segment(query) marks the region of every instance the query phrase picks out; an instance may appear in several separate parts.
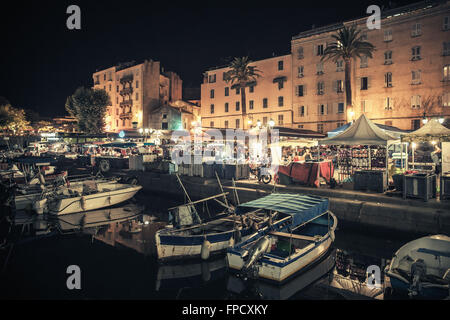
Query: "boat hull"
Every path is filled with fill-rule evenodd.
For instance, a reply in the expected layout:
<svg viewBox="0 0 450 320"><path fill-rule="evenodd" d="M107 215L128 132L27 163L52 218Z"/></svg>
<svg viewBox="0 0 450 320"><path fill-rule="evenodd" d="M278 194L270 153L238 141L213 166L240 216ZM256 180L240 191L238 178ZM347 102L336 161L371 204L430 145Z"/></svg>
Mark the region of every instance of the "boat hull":
<svg viewBox="0 0 450 320"><path fill-rule="evenodd" d="M125 189L112 190L107 192L96 193L80 197L62 199L58 201L55 207L49 209L49 213L53 214L62 215L105 208L124 202L132 198L143 186L132 186Z"/></svg>
<svg viewBox="0 0 450 320"><path fill-rule="evenodd" d="M194 259L201 258L202 246L205 240L205 236L204 235L194 236L181 236L166 234L162 232L157 232L155 237L157 250L158 262L165 262L183 259ZM209 254L212 255L217 255L225 253L227 249L234 245L234 230L223 232L206 236L206 240L210 243ZM252 232L249 228L248 230L241 230L242 238L243 241L247 240L252 234Z"/></svg>

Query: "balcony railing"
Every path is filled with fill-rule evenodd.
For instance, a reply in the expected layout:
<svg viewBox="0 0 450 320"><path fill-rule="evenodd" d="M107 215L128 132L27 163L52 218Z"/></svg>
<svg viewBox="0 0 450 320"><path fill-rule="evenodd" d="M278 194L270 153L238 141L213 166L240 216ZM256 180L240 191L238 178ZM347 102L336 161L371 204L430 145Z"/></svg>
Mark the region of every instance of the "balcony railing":
<svg viewBox="0 0 450 320"><path fill-rule="evenodd" d="M126 100L120 103L120 107L123 107L132 106L132 100L130 99L131 100Z"/></svg>
<svg viewBox="0 0 450 320"><path fill-rule="evenodd" d="M121 119L131 119L132 117L132 112L124 112L120 114L119 117Z"/></svg>
<svg viewBox="0 0 450 320"><path fill-rule="evenodd" d="M133 89L132 87L129 87L125 88L120 91L120 95L128 95L133 93Z"/></svg>
<svg viewBox="0 0 450 320"><path fill-rule="evenodd" d="M132 82L133 80L133 75L125 75L127 76L123 76L120 80L120 83L123 84L123 83Z"/></svg>

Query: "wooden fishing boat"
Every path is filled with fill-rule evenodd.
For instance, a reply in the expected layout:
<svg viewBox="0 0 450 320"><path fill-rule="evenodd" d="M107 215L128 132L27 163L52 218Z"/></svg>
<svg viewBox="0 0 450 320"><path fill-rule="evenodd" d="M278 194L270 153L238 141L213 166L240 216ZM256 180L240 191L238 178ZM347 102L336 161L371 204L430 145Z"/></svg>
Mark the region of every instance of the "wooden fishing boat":
<svg viewBox="0 0 450 320"><path fill-rule="evenodd" d="M276 230L272 228L268 228L254 235L247 240L236 245L227 251L227 260L229 268L256 278L282 283L305 270L324 256L328 251L335 238L335 230L337 226L337 218L328 209L328 200L314 197L316 201L315 205L310 196L278 194L273 194L272 203L254 201L247 204L250 208L258 208L264 206L274 211L288 213L293 216L293 223L289 226L290 231L286 230Z"/></svg>
<svg viewBox="0 0 450 320"><path fill-rule="evenodd" d="M433 235L420 238L412 241L406 244L395 253L390 263L386 268L385 273L385 287L392 288L394 293L409 295L411 297L416 297L428 299L444 299L450 296L449 286L450 284L450 237L443 235Z"/></svg>
<svg viewBox="0 0 450 320"><path fill-rule="evenodd" d="M170 226L157 232L156 237L157 252L159 261L164 261L191 258L200 258L207 260L210 256L225 253L227 249L239 243L268 230L281 231L287 227L296 225L299 220L291 212L274 211L264 205L275 202L288 201L294 195L286 195L272 194L259 200L261 207L254 207L243 204L237 207L236 211L231 214L227 212L220 214L210 221L201 222L194 207L190 204L177 207L178 211L174 212L177 220L185 222L183 227ZM328 206L328 199L304 196L303 207L307 212L309 208ZM225 195L220 193L215 198Z"/></svg>

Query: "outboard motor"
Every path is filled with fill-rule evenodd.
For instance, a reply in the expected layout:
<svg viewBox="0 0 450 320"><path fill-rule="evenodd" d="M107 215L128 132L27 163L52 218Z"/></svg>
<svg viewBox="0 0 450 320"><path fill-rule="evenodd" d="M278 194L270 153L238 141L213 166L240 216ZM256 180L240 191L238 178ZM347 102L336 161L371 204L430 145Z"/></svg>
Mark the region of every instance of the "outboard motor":
<svg viewBox="0 0 450 320"><path fill-rule="evenodd" d="M411 266L411 282L410 280L411 285L410 286L408 296L413 297L419 295L422 289L422 285L421 282L425 279L426 273L426 265L423 259L418 259L412 263Z"/></svg>
<svg viewBox="0 0 450 320"><path fill-rule="evenodd" d="M245 263L241 271L245 274L251 274L254 270L253 266L267 250L269 248L270 242L268 238L269 237L265 237L261 238L253 245L248 254L248 259Z"/></svg>

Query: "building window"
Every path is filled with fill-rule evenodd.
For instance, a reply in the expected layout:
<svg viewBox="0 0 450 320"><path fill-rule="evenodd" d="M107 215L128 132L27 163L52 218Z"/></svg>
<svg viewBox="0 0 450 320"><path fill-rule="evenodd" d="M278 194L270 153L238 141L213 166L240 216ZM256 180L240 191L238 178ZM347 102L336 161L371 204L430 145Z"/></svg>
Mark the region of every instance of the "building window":
<svg viewBox="0 0 450 320"><path fill-rule="evenodd" d="M268 119L267 117L263 117L263 125L267 125Z"/></svg>
<svg viewBox="0 0 450 320"><path fill-rule="evenodd" d="M116 104L120 103L119 102L119 98L117 96L116 98Z"/></svg>
<svg viewBox="0 0 450 320"><path fill-rule="evenodd" d="M300 129L303 129L304 127L304 125L298 125L299 130Z"/></svg>
<svg viewBox="0 0 450 320"><path fill-rule="evenodd" d="M300 85L296 86L296 95L300 97L304 96L305 94L305 86L303 85Z"/></svg>
<svg viewBox="0 0 450 320"><path fill-rule="evenodd" d="M139 88L139 82L140 81L136 80L136 88Z"/></svg>
<svg viewBox="0 0 450 320"><path fill-rule="evenodd" d="M284 67L282 59L281 61L278 61L278 69L279 71L283 70Z"/></svg>
<svg viewBox="0 0 450 320"><path fill-rule="evenodd" d="M412 48L412 60L420 60L421 58L421 48L420 46L416 46Z"/></svg>
<svg viewBox="0 0 450 320"><path fill-rule="evenodd" d="M229 124L228 120L225 120L224 124L225 128L229 128Z"/></svg>
<svg viewBox="0 0 450 320"><path fill-rule="evenodd" d="M450 17L448 16L447 16L443 18L443 30L445 31L450 30Z"/></svg>
<svg viewBox="0 0 450 320"><path fill-rule="evenodd" d="M236 129L240 128L240 119L236 119L235 121L236 127Z"/></svg>
<svg viewBox="0 0 450 320"><path fill-rule="evenodd" d="M443 55L446 56L450 55L450 42L444 42L443 45Z"/></svg>
<svg viewBox="0 0 450 320"><path fill-rule="evenodd" d="M216 81L216 74L212 74L214 75L209 75L208 82L211 83L215 83Z"/></svg>
<svg viewBox="0 0 450 320"><path fill-rule="evenodd" d="M388 29L384 31L384 41L392 41L392 29Z"/></svg>
<svg viewBox="0 0 450 320"><path fill-rule="evenodd" d="M225 94L224 92L225 96L229 96L229 87L225 87Z"/></svg>
<svg viewBox="0 0 450 320"><path fill-rule="evenodd" d="M278 115L278 123L279 125L283 125L284 124L283 121L284 118L283 115Z"/></svg>
<svg viewBox="0 0 450 320"><path fill-rule="evenodd" d="M283 96L279 96L278 99L278 106L281 107L284 105L284 100Z"/></svg>
<svg viewBox="0 0 450 320"><path fill-rule="evenodd" d="M368 67L368 57L366 56L361 56L360 59L360 68L364 68Z"/></svg>
<svg viewBox="0 0 450 320"><path fill-rule="evenodd" d="M420 109L421 105L421 96L419 95L415 95L411 97L411 108L414 109Z"/></svg>
<svg viewBox="0 0 450 320"><path fill-rule="evenodd" d="M304 68L303 66L299 66L298 69L298 78L300 78L304 77Z"/></svg>
<svg viewBox="0 0 450 320"><path fill-rule="evenodd" d="M119 115L119 110L120 109L116 108L116 115Z"/></svg>
<svg viewBox="0 0 450 320"><path fill-rule="evenodd" d="M325 82L321 81L317 83L317 94L319 95L323 95L324 93L324 83Z"/></svg>
<svg viewBox="0 0 450 320"><path fill-rule="evenodd" d="M318 56L322 56L324 51L324 45L322 44L320 44L315 47L316 49L316 55Z"/></svg>
<svg viewBox="0 0 450 320"><path fill-rule="evenodd" d="M412 25L411 36L413 37L420 36L421 34L421 25L420 23L416 23Z"/></svg>
<svg viewBox="0 0 450 320"><path fill-rule="evenodd" d="M386 73L385 74L385 87L392 87L392 73L390 72Z"/></svg>
<svg viewBox="0 0 450 320"><path fill-rule="evenodd" d="M326 112L326 106L323 104L319 104L318 107L318 115L324 115L328 114Z"/></svg>
<svg viewBox="0 0 450 320"><path fill-rule="evenodd" d="M278 89L281 90L284 86L284 82L282 81L278 81Z"/></svg>
<svg viewBox="0 0 450 320"><path fill-rule="evenodd" d="M122 126L125 127L125 119L123 119L122 122Z"/></svg>
<svg viewBox="0 0 450 320"><path fill-rule="evenodd" d="M240 103L238 100L235 105L236 109L236 111L239 111L240 109Z"/></svg>
<svg viewBox="0 0 450 320"><path fill-rule="evenodd" d="M394 63L392 61L392 51L386 51L384 54L384 64L386 65Z"/></svg>
<svg viewBox="0 0 450 320"><path fill-rule="evenodd" d="M228 112L229 110L229 104L227 103L225 103L225 112Z"/></svg>
<svg viewBox="0 0 450 320"><path fill-rule="evenodd" d="M344 71L344 61L342 60L338 60L336 63L336 70L337 72L341 72Z"/></svg>
<svg viewBox="0 0 450 320"><path fill-rule="evenodd" d="M112 88L111 85L112 84L109 84L109 90L110 92Z"/></svg>
<svg viewBox="0 0 450 320"><path fill-rule="evenodd" d="M361 90L368 90L368 77L362 77L361 80Z"/></svg>
<svg viewBox="0 0 450 320"><path fill-rule="evenodd" d="M167 114L163 114L162 117L162 119L167 119Z"/></svg>
<svg viewBox="0 0 450 320"><path fill-rule="evenodd" d="M116 88L116 92L119 92L119 86L117 84Z"/></svg>
<svg viewBox="0 0 450 320"><path fill-rule="evenodd" d="M94 76L96 77L95 83L93 84L99 84L99 75Z"/></svg>
<svg viewBox="0 0 450 320"><path fill-rule="evenodd" d="M323 133L324 129L324 125L319 123L318 125L317 123L317 132L322 133Z"/></svg>
<svg viewBox="0 0 450 320"><path fill-rule="evenodd" d="M298 109L299 115L299 117L304 117L305 115L305 106L299 106L299 111Z"/></svg>
<svg viewBox="0 0 450 320"><path fill-rule="evenodd" d="M135 95L135 100L138 101L139 99L139 94L137 91Z"/></svg>
<svg viewBox="0 0 450 320"><path fill-rule="evenodd" d="M106 72L104 75L104 81L106 81Z"/></svg>
<svg viewBox="0 0 450 320"><path fill-rule="evenodd" d="M337 128L339 128L345 125L345 123L343 122L337 122Z"/></svg>
<svg viewBox="0 0 450 320"><path fill-rule="evenodd" d="M450 65L445 65L443 68L443 81L450 81Z"/></svg>
<svg viewBox="0 0 450 320"><path fill-rule="evenodd" d="M450 93L448 92L446 93L444 93L442 97L442 103L444 107L450 107Z"/></svg>
<svg viewBox="0 0 450 320"><path fill-rule="evenodd" d="M394 105L393 100L394 99L390 97L386 97L385 100L385 110L392 110Z"/></svg>
<svg viewBox="0 0 450 320"><path fill-rule="evenodd" d="M214 114L214 104L211 104L210 107L210 113L213 114Z"/></svg>
<svg viewBox="0 0 450 320"><path fill-rule="evenodd" d="M344 84L343 80L336 80L335 85L335 91L338 93L342 93L344 89Z"/></svg>
<svg viewBox="0 0 450 320"><path fill-rule="evenodd" d="M323 63L321 62L319 63L317 63L316 66L316 73L319 75L324 73L323 68Z"/></svg>
<svg viewBox="0 0 450 320"><path fill-rule="evenodd" d="M388 126L392 126L393 125L392 121L385 121L385 125Z"/></svg>
<svg viewBox="0 0 450 320"><path fill-rule="evenodd" d="M263 100L263 108L268 108L268 100L269 99L265 98Z"/></svg>
<svg viewBox="0 0 450 320"><path fill-rule="evenodd" d="M249 109L252 110L254 109L254 101L253 100L249 100Z"/></svg>
<svg viewBox="0 0 450 320"><path fill-rule="evenodd" d="M252 93L254 92L254 85L250 85L252 86L249 86L249 92Z"/></svg>
<svg viewBox="0 0 450 320"><path fill-rule="evenodd" d="M344 103L338 103L338 109L337 113L344 113Z"/></svg>
<svg viewBox="0 0 450 320"><path fill-rule="evenodd" d="M213 128L214 126L214 121L211 121L210 123L210 127Z"/></svg>
<svg viewBox="0 0 450 320"><path fill-rule="evenodd" d="M421 82L421 70L413 70L412 72L411 70L412 80L412 84L420 84Z"/></svg>
<svg viewBox="0 0 450 320"><path fill-rule="evenodd" d="M419 119L413 119L415 120L411 120L411 129L415 131L416 130L420 128L420 124L421 120Z"/></svg>
<svg viewBox="0 0 450 320"><path fill-rule="evenodd" d="M304 57L303 51L303 47L299 47L297 50L297 59L303 59Z"/></svg>
<svg viewBox="0 0 450 320"><path fill-rule="evenodd" d="M210 98L214 98L214 89L211 89L210 92Z"/></svg>

